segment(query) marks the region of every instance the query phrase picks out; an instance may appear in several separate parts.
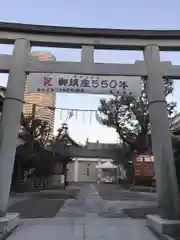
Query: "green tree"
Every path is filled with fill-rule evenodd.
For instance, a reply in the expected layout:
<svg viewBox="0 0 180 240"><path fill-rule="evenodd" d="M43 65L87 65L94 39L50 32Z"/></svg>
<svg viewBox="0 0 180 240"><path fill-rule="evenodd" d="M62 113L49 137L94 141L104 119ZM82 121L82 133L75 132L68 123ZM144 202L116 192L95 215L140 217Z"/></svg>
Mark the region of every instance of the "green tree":
<svg viewBox="0 0 180 240"><path fill-rule="evenodd" d="M99 111L101 114L103 124L109 127L114 128L122 141L126 145L130 146L131 150L136 150L140 152L143 151L149 147L149 143L148 134L150 130L150 122L148 110L148 103L146 89L147 83L146 79L142 79L141 96L136 97L131 94L124 96L114 96L110 99L107 100L105 99L100 100L100 104ZM173 89L173 81L168 79L164 79L165 90L165 97L172 93ZM172 115L173 111L176 106L176 102L167 103L167 107L168 115Z"/></svg>
<svg viewBox="0 0 180 240"><path fill-rule="evenodd" d="M24 136L28 143L32 143L35 142L39 143L40 146L45 146L48 141L49 135L51 131L51 129L48 123L48 122L42 120L37 118L34 118L34 116L30 116L24 117L22 113L21 122L21 134Z"/></svg>
<svg viewBox="0 0 180 240"><path fill-rule="evenodd" d="M56 137L50 142L50 146L53 147L53 145L60 145L58 144L65 146L63 147L68 147L70 145L77 145L77 144L69 135L68 131L68 127L67 123L63 123L61 127L61 128L58 129L58 133ZM67 164L72 161L72 158L67 156L61 156L58 154L56 154L58 161L61 161L63 167L64 181L64 189L68 183L67 182Z"/></svg>
<svg viewBox="0 0 180 240"><path fill-rule="evenodd" d="M33 176L40 177L49 175L52 173L52 169L54 165L53 157L53 153L48 153L44 148L47 143L49 135L51 130L49 124L45 121L38 119L33 116L24 117L22 113L21 120L21 124L20 135L25 139L26 143L17 147L13 175L13 180L15 181L20 179L24 180L25 176Z"/></svg>
<svg viewBox="0 0 180 240"><path fill-rule="evenodd" d="M176 169L176 174L178 182L179 191L180 193L180 131L175 130L171 133L173 133L172 140L172 144L174 153L174 157Z"/></svg>

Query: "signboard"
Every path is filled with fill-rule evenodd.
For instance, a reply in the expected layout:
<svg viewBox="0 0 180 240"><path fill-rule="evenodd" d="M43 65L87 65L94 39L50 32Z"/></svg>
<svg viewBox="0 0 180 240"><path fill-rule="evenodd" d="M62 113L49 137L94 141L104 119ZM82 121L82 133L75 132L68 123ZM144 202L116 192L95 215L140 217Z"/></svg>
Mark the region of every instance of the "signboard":
<svg viewBox="0 0 180 240"><path fill-rule="evenodd" d="M29 82L28 91L31 92L59 93L75 93L98 94L116 94L123 95L121 94L131 93L135 96L139 96L141 91L140 92L141 84L141 77L134 77L112 76L103 76L87 75L63 74L31 73L29 76Z"/></svg>
<svg viewBox="0 0 180 240"><path fill-rule="evenodd" d="M145 181L146 177L148 180L148 178L153 179L154 175L154 163L136 162L135 167L135 177L144 179Z"/></svg>
<svg viewBox="0 0 180 240"><path fill-rule="evenodd" d="M143 180L153 180L154 174L154 160L153 156L149 155L139 155L138 157L137 155L133 161L134 170L135 178Z"/></svg>

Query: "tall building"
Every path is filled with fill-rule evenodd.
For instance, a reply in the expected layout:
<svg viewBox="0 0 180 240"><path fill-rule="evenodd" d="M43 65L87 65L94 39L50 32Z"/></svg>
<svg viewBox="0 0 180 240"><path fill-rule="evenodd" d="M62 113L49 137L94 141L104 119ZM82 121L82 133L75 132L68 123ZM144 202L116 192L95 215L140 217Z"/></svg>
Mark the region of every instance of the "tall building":
<svg viewBox="0 0 180 240"><path fill-rule="evenodd" d="M28 91L29 81L29 77L27 77L26 85L25 90L24 101L32 104L24 104L23 112L25 116L33 115L32 114L35 109L36 114L34 115L41 119L48 122L51 128L52 133L53 135L54 125L55 110L48 108L43 108L43 106L55 107L56 99L56 94L46 93L29 93ZM47 52L35 52L37 51L33 52L32 51L31 55L41 61L56 61L56 59L51 53Z"/></svg>

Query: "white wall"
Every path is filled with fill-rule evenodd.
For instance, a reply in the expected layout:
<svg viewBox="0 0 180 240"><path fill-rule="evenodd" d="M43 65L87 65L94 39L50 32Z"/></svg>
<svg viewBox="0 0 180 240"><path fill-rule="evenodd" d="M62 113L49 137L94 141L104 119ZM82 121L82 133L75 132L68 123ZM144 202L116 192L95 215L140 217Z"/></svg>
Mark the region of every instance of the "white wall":
<svg viewBox="0 0 180 240"><path fill-rule="evenodd" d="M93 161L79 161L78 164L78 182L96 182L97 178L97 171L96 166L97 162Z"/></svg>
<svg viewBox="0 0 180 240"><path fill-rule="evenodd" d="M68 172L67 170L67 181L70 182L74 182L75 181L74 177L75 173L74 168L74 162L70 162L72 163L68 163L67 168Z"/></svg>
<svg viewBox="0 0 180 240"><path fill-rule="evenodd" d="M106 161L107 159L89 158L75 158L74 157L73 162L69 163L67 167L68 169L67 177L67 181L72 182L96 182L97 180L97 172L96 165L99 163ZM110 159L110 161L114 161L112 160ZM86 173L89 172L89 174Z"/></svg>

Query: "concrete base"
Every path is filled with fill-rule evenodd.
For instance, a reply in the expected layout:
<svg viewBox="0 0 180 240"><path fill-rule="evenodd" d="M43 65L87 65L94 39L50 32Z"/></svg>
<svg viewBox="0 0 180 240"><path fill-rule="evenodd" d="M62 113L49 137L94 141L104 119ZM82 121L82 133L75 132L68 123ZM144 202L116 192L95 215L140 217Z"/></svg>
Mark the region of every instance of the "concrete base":
<svg viewBox="0 0 180 240"><path fill-rule="evenodd" d="M18 226L19 222L19 213L10 213L6 214L6 216L0 218L0 236L3 236L7 234L12 231L12 230Z"/></svg>
<svg viewBox="0 0 180 240"><path fill-rule="evenodd" d="M159 235L167 235L175 237L176 236L180 236L180 220L173 220L163 219L158 215L147 215L147 226L154 232Z"/></svg>

